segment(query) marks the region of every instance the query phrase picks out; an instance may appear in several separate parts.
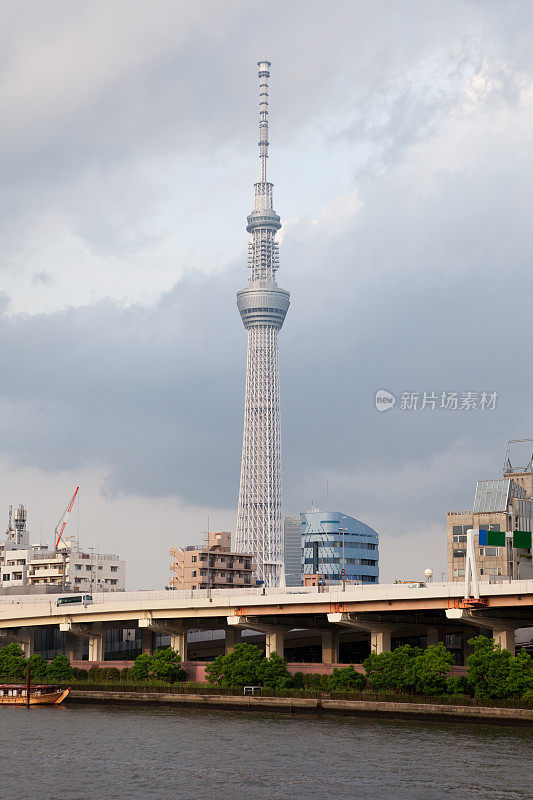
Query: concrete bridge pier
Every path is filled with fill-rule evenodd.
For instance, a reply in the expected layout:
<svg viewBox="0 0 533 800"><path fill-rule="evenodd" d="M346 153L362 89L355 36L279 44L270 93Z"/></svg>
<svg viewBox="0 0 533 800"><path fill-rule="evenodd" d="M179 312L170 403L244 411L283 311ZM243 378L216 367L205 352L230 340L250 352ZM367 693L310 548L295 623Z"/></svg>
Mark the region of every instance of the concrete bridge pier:
<svg viewBox="0 0 533 800"><path fill-rule="evenodd" d="M152 655L154 648L154 636L152 630L144 628L141 628L141 650L142 654Z"/></svg>
<svg viewBox="0 0 533 800"><path fill-rule="evenodd" d="M0 630L0 648L13 643L18 644L23 649L25 657L28 658L34 653L34 632L32 628L28 628L15 633L14 633L9 629Z"/></svg>
<svg viewBox="0 0 533 800"><path fill-rule="evenodd" d="M340 634L338 630L332 628L321 632L322 656L322 662L330 664L339 664L339 642Z"/></svg>
<svg viewBox="0 0 533 800"><path fill-rule="evenodd" d="M77 637L71 633L67 632L65 635L65 654L71 662L76 660L76 651L78 650L77 645L80 637Z"/></svg>
<svg viewBox="0 0 533 800"><path fill-rule="evenodd" d="M89 643L88 660L91 661L104 661L104 636L103 632L102 632L95 635L89 636L88 645Z"/></svg>
<svg viewBox="0 0 533 800"><path fill-rule="evenodd" d="M73 623L68 617L65 621L59 623L59 630L67 634L67 643L69 639L69 635L88 639L89 648L88 657L88 661L102 661L104 658L104 633L101 625L85 625Z"/></svg>
<svg viewBox="0 0 533 800"><path fill-rule="evenodd" d="M170 646L177 651L181 658L182 662L187 661L187 628L183 624L173 623L168 621L155 618L151 612L148 612L138 619L138 627L142 633L142 644L143 652L152 653L154 648L153 639L154 634L170 636Z"/></svg>
<svg viewBox="0 0 533 800"><path fill-rule="evenodd" d="M284 649L285 635L291 630L291 626L280 626L271 624L261 623L252 618L241 616L227 616L227 622L229 627L233 626L242 629L248 629L257 631L265 634L265 653L267 658L274 652L284 658Z"/></svg>
<svg viewBox="0 0 533 800"><path fill-rule="evenodd" d="M228 627L225 631L225 655L231 654L237 645L241 643L242 639L241 634L241 629L236 626L231 626L233 627Z"/></svg>
<svg viewBox="0 0 533 800"><path fill-rule="evenodd" d="M426 644L427 647L434 646L439 644L439 632L438 627L434 626L427 627Z"/></svg>
<svg viewBox="0 0 533 800"><path fill-rule="evenodd" d="M478 615L474 612L464 609L447 609L446 614L447 618L461 621L474 626L491 630L493 639L502 649L506 649L510 651L512 655L515 655L515 630L524 626L524 620L500 618L501 619Z"/></svg>
<svg viewBox="0 0 533 800"><path fill-rule="evenodd" d="M392 626L362 618L357 615L344 612L334 612L327 615L329 622L347 627L366 631L370 633L371 645L371 652L378 654L391 650L391 636L395 626Z"/></svg>
<svg viewBox="0 0 533 800"><path fill-rule="evenodd" d="M181 663L187 661L188 653L187 630L179 630L181 631L176 631L170 634L170 644L171 648L177 651L181 658Z"/></svg>

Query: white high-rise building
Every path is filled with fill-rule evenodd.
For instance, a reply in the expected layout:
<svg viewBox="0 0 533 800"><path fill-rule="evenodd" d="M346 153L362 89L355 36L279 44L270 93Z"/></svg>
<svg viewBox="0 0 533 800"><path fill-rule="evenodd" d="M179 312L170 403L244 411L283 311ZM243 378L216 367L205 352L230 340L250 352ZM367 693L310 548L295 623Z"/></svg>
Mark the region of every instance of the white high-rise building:
<svg viewBox="0 0 533 800"><path fill-rule="evenodd" d="M237 305L248 336L243 445L236 537L236 551L255 554L257 563L257 577L270 586L278 586L283 578L283 527L281 485L281 448L278 351L278 333L282 326L289 306L289 292L278 288L275 277L279 265L278 248L275 236L281 225L280 219L273 209L272 193L273 184L267 181L268 133L268 84L270 61L259 61L260 96L259 145L261 168L261 181L255 184L255 198L254 209L248 217L247 230L252 236L249 246L249 258L250 278L248 287L237 293Z"/></svg>

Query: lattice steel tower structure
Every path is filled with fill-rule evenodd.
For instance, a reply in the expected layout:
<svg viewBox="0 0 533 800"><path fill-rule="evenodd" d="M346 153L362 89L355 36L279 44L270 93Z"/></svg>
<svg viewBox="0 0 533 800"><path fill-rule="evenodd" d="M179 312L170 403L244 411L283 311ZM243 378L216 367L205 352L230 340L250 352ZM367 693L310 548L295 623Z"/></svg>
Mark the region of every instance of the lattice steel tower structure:
<svg viewBox="0 0 533 800"><path fill-rule="evenodd" d="M255 207L247 219L247 230L251 235L248 258L250 276L248 288L237 293L237 305L248 336L243 444L236 538L237 552L253 552L257 561L257 577L269 586L280 586L283 572L283 525L281 491L281 453L278 342L278 334L283 324L289 305L289 292L278 288L275 278L279 264L278 247L275 236L281 225L280 218L273 209L272 194L273 184L267 181L268 135L268 84L270 61L258 61L260 86L259 105L259 146L261 169L261 181L255 184Z"/></svg>

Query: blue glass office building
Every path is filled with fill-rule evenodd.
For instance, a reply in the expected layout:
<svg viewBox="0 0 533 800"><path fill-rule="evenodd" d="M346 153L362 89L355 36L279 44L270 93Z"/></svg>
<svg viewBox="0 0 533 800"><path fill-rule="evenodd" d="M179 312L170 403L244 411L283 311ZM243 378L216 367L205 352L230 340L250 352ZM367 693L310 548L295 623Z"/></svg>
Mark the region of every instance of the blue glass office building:
<svg viewBox="0 0 533 800"><path fill-rule="evenodd" d="M357 581L363 583L378 583L379 575L379 538L377 532L364 523L341 512L328 512L313 509L301 514L303 554L303 574L325 574L328 585L342 582L342 571L344 562L346 580ZM344 561L343 558L343 541L344 543Z"/></svg>

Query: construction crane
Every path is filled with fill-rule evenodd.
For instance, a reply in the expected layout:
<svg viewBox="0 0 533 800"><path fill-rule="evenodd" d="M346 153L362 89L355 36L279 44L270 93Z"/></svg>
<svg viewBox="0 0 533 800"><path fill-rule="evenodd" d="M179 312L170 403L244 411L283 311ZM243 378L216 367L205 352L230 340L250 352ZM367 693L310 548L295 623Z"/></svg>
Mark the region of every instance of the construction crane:
<svg viewBox="0 0 533 800"><path fill-rule="evenodd" d="M79 486L77 486L73 495L67 507L61 516L55 528L54 533L56 539L55 550L58 551L59 544L61 540L71 512L78 494ZM63 542L64 545L62 549L63 559L62 582L62 588L64 592L66 588L66 561L67 555L70 555L70 548Z"/></svg>
<svg viewBox="0 0 533 800"><path fill-rule="evenodd" d="M54 532L56 539L55 549L57 550L64 531L66 526L75 501L79 490L79 485L75 491L67 507L61 516L55 528Z"/></svg>

